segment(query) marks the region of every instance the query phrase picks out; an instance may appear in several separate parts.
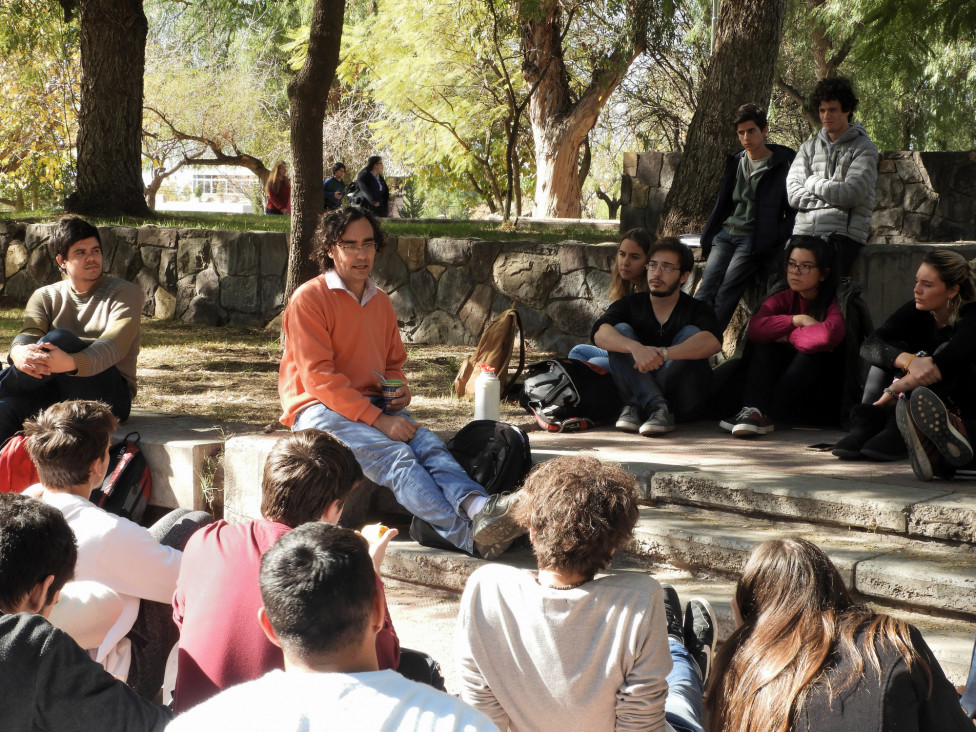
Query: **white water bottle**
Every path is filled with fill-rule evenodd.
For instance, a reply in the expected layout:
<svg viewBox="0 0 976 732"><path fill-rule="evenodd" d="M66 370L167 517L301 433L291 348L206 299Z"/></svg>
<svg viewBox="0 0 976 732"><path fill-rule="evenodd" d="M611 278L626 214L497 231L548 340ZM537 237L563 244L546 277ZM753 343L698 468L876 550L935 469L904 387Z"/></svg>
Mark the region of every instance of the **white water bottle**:
<svg viewBox="0 0 976 732"><path fill-rule="evenodd" d="M493 420L498 421L500 417L500 382L493 368L482 363L479 367L481 371L475 382L475 420Z"/></svg>

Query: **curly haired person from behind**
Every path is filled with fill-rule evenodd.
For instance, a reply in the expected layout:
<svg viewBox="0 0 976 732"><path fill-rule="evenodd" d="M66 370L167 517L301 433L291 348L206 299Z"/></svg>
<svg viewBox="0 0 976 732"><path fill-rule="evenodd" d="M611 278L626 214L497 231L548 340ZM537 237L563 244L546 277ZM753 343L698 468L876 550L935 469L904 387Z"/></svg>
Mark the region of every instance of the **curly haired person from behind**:
<svg viewBox="0 0 976 732"><path fill-rule="evenodd" d="M669 731L700 732L702 679L707 678L716 632L709 603L694 597L683 615L676 591L643 573L622 573L596 577L631 538L638 518L636 480L625 471L591 457L560 457L543 463L528 477L515 510L516 518L528 529L538 566L537 573L502 565L485 566L472 573L462 597L454 641L462 698L491 717L501 730Z"/></svg>
<svg viewBox="0 0 976 732"><path fill-rule="evenodd" d="M735 591L732 605L738 627L716 657L714 673L707 688L708 732L835 732L839 730L942 732L972 732L973 728L959 704L958 697L918 630L899 620L854 603L838 571L821 549L804 539L786 538L763 542L751 552Z"/></svg>

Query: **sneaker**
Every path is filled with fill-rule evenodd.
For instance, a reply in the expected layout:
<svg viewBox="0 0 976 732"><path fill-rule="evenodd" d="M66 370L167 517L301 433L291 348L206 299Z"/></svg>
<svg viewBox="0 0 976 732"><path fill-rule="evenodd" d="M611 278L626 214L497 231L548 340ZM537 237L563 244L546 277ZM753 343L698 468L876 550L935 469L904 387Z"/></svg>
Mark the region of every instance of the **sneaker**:
<svg viewBox="0 0 976 732"><path fill-rule="evenodd" d="M668 636L675 639L678 642L684 644L683 625L682 612L680 600L677 592L673 586L665 583L660 583L664 593L664 603L667 626Z"/></svg>
<svg viewBox="0 0 976 732"><path fill-rule="evenodd" d="M915 426L934 444L945 461L955 467L963 466L973 460L973 450L961 420L953 413L949 412L942 400L931 390L925 387L919 387L912 391L909 407Z"/></svg>
<svg viewBox="0 0 976 732"><path fill-rule="evenodd" d="M934 467L941 457L938 448L935 443L928 439L918 427L912 416L908 403L910 399L900 398L897 403L895 412L897 426L908 449L908 454L913 471L918 479L924 481L931 481L936 473Z"/></svg>
<svg viewBox="0 0 976 732"><path fill-rule="evenodd" d="M472 528L475 549L485 559L495 559L500 555L520 536L525 533L525 529L515 522L511 515L511 509L517 501L519 495L516 491L491 495L484 506L473 519Z"/></svg>
<svg viewBox="0 0 976 732"><path fill-rule="evenodd" d="M675 427L675 418L667 406L662 406L652 412L648 419L641 424L639 430L640 434L644 436L649 436L665 434L674 431Z"/></svg>
<svg viewBox="0 0 976 732"><path fill-rule="evenodd" d="M703 684L707 682L711 669L716 645L718 640L716 623L714 613L708 601L700 597L695 597L690 600L685 608L684 618L683 639L684 644L698 666L699 673Z"/></svg>
<svg viewBox="0 0 976 732"><path fill-rule="evenodd" d="M615 424L616 429L631 433L637 433L641 425L641 420L637 408L629 405L623 408Z"/></svg>
<svg viewBox="0 0 976 732"><path fill-rule="evenodd" d="M754 407L744 407L740 411L736 418L736 422L730 430L733 435L739 437L751 437L759 435L764 435L774 431L774 426L772 421L762 413L762 411Z"/></svg>

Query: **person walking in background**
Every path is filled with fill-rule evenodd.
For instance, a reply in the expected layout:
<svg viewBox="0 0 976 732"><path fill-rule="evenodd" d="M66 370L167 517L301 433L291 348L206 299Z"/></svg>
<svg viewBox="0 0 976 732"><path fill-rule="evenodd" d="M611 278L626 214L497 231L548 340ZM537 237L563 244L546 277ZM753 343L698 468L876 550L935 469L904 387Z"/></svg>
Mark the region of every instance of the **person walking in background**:
<svg viewBox="0 0 976 732"><path fill-rule="evenodd" d="M713 306L720 328L724 331L731 319L740 298L754 276L782 246L792 232L795 214L787 199L785 181L796 154L791 148L766 142L768 127L766 111L754 104L745 104L737 110L733 122L742 150L727 159L723 178L716 203L701 236L702 256L707 258L704 274L694 297Z"/></svg>
<svg viewBox="0 0 976 732"><path fill-rule="evenodd" d="M358 193L357 204L369 210L374 216L383 217L388 216L389 210L390 192L387 184L383 176L383 164L381 156L375 155L368 158L366 166L357 174L356 184Z"/></svg>
<svg viewBox="0 0 976 732"><path fill-rule="evenodd" d="M343 162L338 162L332 166L332 176L326 179L323 183L324 206L326 210L335 209L341 207L342 200L345 195L347 187L343 180L346 173L346 168Z"/></svg>
<svg viewBox="0 0 976 732"><path fill-rule="evenodd" d="M287 173L287 164L279 159L274 165L265 185L266 203L265 213L269 215L291 215L291 183Z"/></svg>
<svg viewBox="0 0 976 732"><path fill-rule="evenodd" d="M822 124L821 130L803 143L791 166L787 179L787 188L790 205L798 210L792 234L828 237L837 249L835 258L838 278L847 277L861 247L867 240L876 194L878 151L861 124L851 122L859 101L848 78L834 77L820 80L810 98L810 109L818 113Z"/></svg>

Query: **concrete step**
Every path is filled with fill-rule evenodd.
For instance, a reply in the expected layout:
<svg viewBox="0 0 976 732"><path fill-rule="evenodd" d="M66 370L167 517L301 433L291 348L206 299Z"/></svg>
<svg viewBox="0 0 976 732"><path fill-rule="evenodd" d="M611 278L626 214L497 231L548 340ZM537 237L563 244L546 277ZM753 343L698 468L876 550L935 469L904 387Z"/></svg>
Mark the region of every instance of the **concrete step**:
<svg viewBox="0 0 976 732"><path fill-rule="evenodd" d="M734 574L739 572L752 548L763 540L785 536L800 536L817 544L831 557L849 587L868 597L897 606L947 615L958 614L972 618L976 617L973 599L976 595L976 547L915 540L895 535L846 530L806 523L748 517L728 512L687 507L665 506L642 509L634 540L629 550L634 555L688 569Z"/></svg>
<svg viewBox="0 0 976 732"><path fill-rule="evenodd" d="M754 515L777 517L845 528L852 527L861 529L976 544L976 492L964 485L952 482L907 486L768 471L760 473L741 471L692 470L688 471L658 471L650 479L651 499L664 503L677 503Z"/></svg>
<svg viewBox="0 0 976 732"><path fill-rule="evenodd" d="M253 426L236 423L220 422L187 415L178 415L134 409L126 422L119 427L113 439L120 439L133 431L140 434L140 447L148 462L153 481L150 505L168 509L183 507L193 510L206 510L218 493L223 481L220 454L228 436L254 430Z"/></svg>
<svg viewBox="0 0 976 732"><path fill-rule="evenodd" d="M386 578L460 593L471 573L485 561L464 554L421 547L409 539L397 537L388 550L383 572ZM674 585L683 601L698 595L708 600L716 614L720 640L727 638L734 628L730 602L734 589L734 580L724 575L703 575L659 563L647 563L646 559L632 555L622 555L613 562L612 570L650 572L657 580ZM940 618L919 612L874 605L880 611L894 615L919 628L952 682L957 685L965 682L976 631L976 624L956 618ZM417 631L418 640L408 639L401 632L401 641L408 645L412 642L424 648L420 639L429 636L452 638L457 611L456 604L447 602L433 618L423 604L415 611L419 617L404 618L391 606L392 617L399 633L401 625L417 624L425 630ZM508 551L499 561L525 569L535 569L534 557L527 548ZM439 658L446 668L452 665Z"/></svg>

